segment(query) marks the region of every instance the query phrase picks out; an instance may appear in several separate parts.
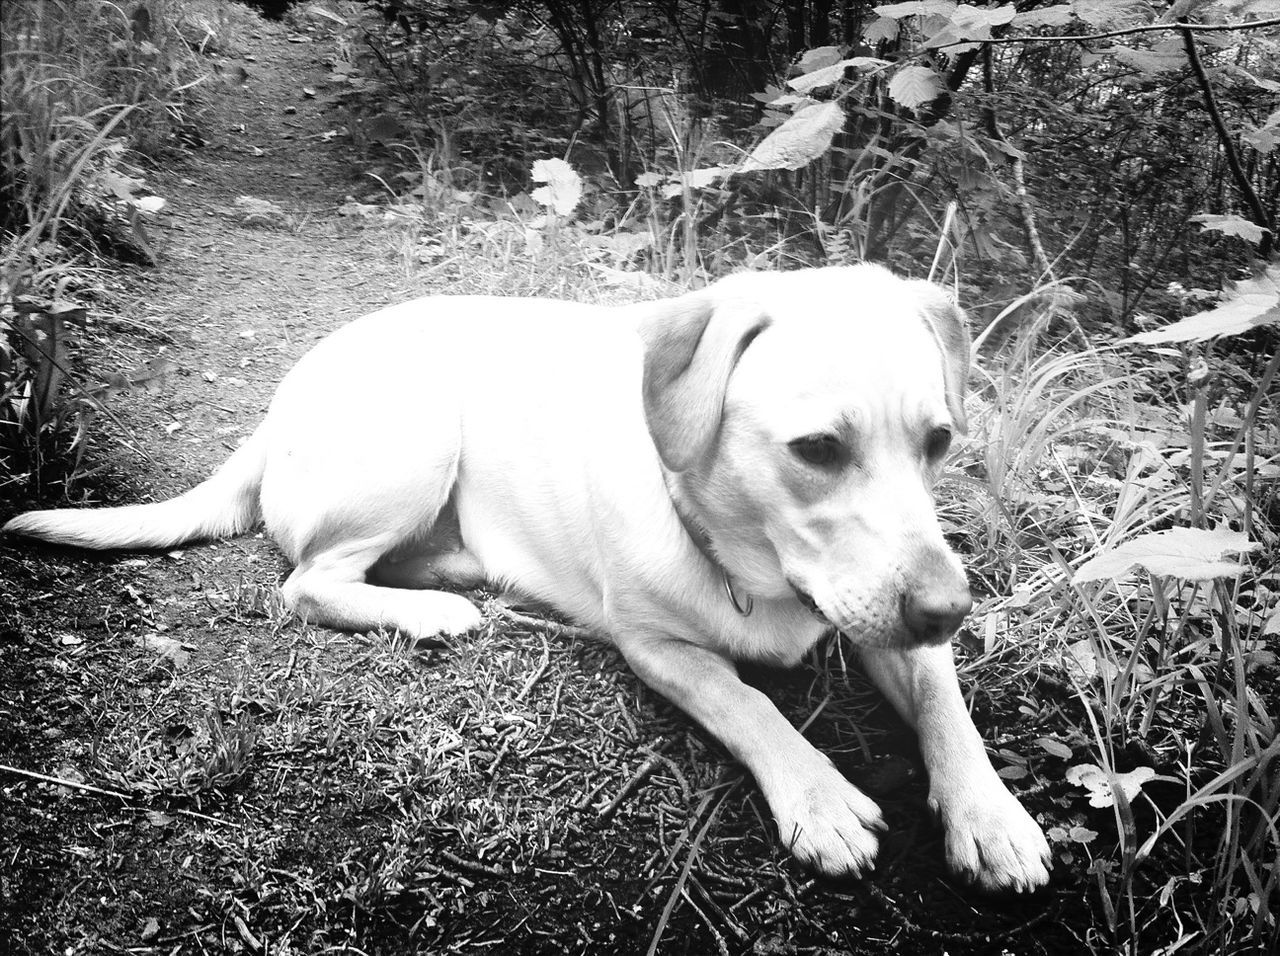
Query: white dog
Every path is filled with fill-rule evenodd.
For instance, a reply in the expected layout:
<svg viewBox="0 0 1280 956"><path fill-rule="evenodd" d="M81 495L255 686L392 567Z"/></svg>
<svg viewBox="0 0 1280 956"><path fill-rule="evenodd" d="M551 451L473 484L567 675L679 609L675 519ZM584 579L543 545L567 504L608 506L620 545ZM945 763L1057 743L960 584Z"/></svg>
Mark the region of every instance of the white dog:
<svg viewBox="0 0 1280 956"><path fill-rule="evenodd" d="M463 632L480 621L468 599L438 587L490 583L547 604L611 639L642 679L699 721L750 769L772 809L781 838L801 861L826 874L861 873L873 862L881 812L793 727L764 695L739 680L734 659L792 665L833 625L859 647L867 671L918 734L952 868L988 889L1033 890L1048 881L1049 850L1040 829L994 773L959 691L949 640L971 606L965 575L940 533L929 489L954 433L965 431L963 393L970 353L963 317L935 287L868 266L733 276L680 298L615 308L519 298L432 297L389 308L348 325L321 342L284 378L262 425L211 478L175 499L136 507L30 512L8 522L5 531L87 548L165 548L186 540L241 533L260 520L296 567L282 588L288 604L309 621L345 630L394 629L414 638Z"/></svg>

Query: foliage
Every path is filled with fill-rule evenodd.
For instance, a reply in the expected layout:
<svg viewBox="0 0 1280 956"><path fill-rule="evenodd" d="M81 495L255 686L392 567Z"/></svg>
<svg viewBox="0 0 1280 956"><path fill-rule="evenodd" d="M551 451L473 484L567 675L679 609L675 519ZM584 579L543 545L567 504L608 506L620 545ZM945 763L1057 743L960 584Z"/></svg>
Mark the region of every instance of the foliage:
<svg viewBox="0 0 1280 956"><path fill-rule="evenodd" d="M183 96L196 82L192 56L175 25L182 8L169 0L134 5L130 12L105 0L72 3L57 1L5 3L0 22L6 40L0 62L0 242L0 473L39 475L45 448L58 437L78 464L88 424L101 403L69 374L68 340L86 318L86 308L99 285L92 262L101 252L148 263L154 257L142 219L163 207L164 199L153 195L130 157L153 155L171 147L171 137L183 121Z"/></svg>

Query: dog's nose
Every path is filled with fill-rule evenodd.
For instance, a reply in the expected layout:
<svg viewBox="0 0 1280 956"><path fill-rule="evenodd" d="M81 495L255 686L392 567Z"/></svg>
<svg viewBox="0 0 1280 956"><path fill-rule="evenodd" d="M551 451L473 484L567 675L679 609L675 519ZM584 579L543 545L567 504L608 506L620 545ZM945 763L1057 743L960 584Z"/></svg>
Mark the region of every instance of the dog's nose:
<svg viewBox="0 0 1280 956"><path fill-rule="evenodd" d="M917 586L909 590L903 597L903 618L909 633L914 640L922 644L936 644L945 641L957 630L972 607L972 599L967 586L949 586L939 582Z"/></svg>

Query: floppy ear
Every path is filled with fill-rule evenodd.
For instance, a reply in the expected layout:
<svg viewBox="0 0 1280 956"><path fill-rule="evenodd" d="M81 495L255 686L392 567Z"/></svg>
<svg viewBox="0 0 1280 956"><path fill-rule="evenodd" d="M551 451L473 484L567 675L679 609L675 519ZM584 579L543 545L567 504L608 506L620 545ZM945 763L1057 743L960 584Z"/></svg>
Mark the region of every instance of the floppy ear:
<svg viewBox="0 0 1280 956"><path fill-rule="evenodd" d="M719 428L728 380L746 346L769 322L765 316L743 303L717 303L714 293L705 290L656 304L639 322L639 332L644 346L643 403L648 427L662 462L673 471L683 471L695 463L709 448Z"/></svg>
<svg viewBox="0 0 1280 956"><path fill-rule="evenodd" d="M957 430L962 434L967 434L968 430L965 408L966 383L969 375L971 356L971 344L966 315L947 298L941 290L929 283L922 282L922 317L938 344L941 354L947 406Z"/></svg>

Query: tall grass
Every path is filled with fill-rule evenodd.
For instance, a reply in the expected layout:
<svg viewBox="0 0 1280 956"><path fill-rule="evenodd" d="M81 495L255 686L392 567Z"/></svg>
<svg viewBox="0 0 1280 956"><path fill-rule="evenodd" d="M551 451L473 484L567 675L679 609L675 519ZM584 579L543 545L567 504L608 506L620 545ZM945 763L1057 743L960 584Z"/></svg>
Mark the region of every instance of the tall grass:
<svg viewBox="0 0 1280 956"><path fill-rule="evenodd" d="M1263 629L1277 608L1263 567L1205 582L1149 573L1141 568L1110 582L1073 583L1073 573L1084 561L1147 532L1174 527L1231 526L1273 549L1278 529L1268 525L1254 466L1280 453L1280 435L1263 425L1274 412L1273 361L1250 388L1222 387L1213 399L1223 409L1240 411L1207 424L1200 376L1181 376L1194 362L1121 347L1083 348L1068 342L1045 348L1042 323L980 363L985 381L976 401L974 438L956 457L958 476L943 493L943 515L964 537L988 597L975 612L984 652L968 665L980 684L985 672L1021 675L1026 699L1045 697L1045 680L1066 692L1040 730L1074 746L1065 774L1042 771L1041 783L1067 792L1070 811L1051 832L1061 864L1078 867L1083 850L1098 914L1099 950L1127 952L1250 952L1277 944L1276 896L1280 885L1280 753L1273 693L1275 661ZM1091 767L1111 786L1088 794L1078 786ZM1218 382L1231 382L1231 359L1219 359Z"/></svg>
<svg viewBox="0 0 1280 956"><path fill-rule="evenodd" d="M97 283L92 261L101 250L149 259L152 255L139 220L139 194L146 182L131 160L161 153L184 116L184 95L199 79L195 59L175 27L182 6L174 0L152 0L127 7L104 0L11 0L1 6L0 107L0 483L39 471L46 444L75 421L72 451L80 450L94 400L67 375L69 326L83 317Z"/></svg>

